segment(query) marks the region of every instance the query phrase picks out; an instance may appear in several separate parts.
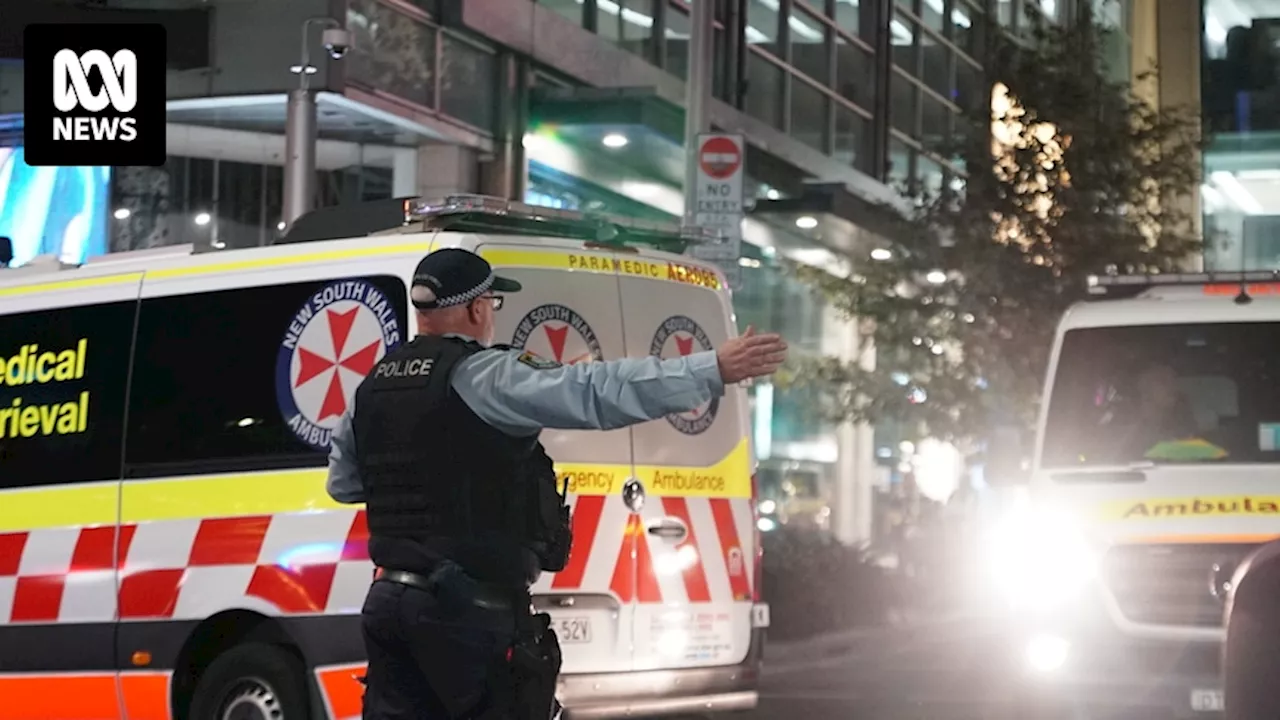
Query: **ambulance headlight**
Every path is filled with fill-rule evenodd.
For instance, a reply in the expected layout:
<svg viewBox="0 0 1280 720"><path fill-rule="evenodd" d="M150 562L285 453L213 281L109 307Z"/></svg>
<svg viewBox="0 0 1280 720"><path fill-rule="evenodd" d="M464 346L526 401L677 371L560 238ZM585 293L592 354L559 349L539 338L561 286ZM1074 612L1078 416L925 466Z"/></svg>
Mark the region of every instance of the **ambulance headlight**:
<svg viewBox="0 0 1280 720"><path fill-rule="evenodd" d="M1078 525L1064 513L1022 505L1003 518L987 537L987 581L992 589L1016 610L1040 611L1057 609L1076 599L1096 576L1096 555Z"/></svg>

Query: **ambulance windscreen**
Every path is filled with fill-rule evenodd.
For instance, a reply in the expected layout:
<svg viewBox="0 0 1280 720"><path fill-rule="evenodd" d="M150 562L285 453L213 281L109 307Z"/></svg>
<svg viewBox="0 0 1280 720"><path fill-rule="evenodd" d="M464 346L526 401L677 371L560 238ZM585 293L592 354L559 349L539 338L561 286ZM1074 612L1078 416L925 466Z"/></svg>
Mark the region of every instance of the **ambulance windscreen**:
<svg viewBox="0 0 1280 720"><path fill-rule="evenodd" d="M1066 332L1051 392L1044 438L1042 466L1060 468L1145 463L1280 462L1280 353L1280 323L1227 323L1199 325L1162 325L1077 329Z"/></svg>

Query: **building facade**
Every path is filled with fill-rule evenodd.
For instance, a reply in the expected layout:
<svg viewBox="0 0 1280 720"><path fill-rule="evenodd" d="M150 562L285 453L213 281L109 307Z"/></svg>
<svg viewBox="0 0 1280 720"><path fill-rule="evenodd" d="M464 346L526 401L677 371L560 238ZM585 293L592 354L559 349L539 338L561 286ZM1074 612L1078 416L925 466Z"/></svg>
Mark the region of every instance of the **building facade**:
<svg viewBox="0 0 1280 720"><path fill-rule="evenodd" d="M1197 23L1204 124L1210 140L1204 155L1204 183L1202 189L1207 266L1216 269L1280 269L1280 5L1266 0L1203 0Z"/></svg>
<svg viewBox="0 0 1280 720"><path fill-rule="evenodd" d="M169 32L168 164L161 168L115 168L84 175L85 203L101 205L91 233L101 252L188 243L211 250L269 244L281 228L286 94L306 71L318 93L317 206L412 195L482 192L553 206L673 220L683 213L683 106L691 6L684 0L108 0L94 4L19 3L0 30L0 57L20 58L21 26L31 22L161 21ZM1115 52L1121 73L1135 52L1129 29L1134 0L715 0L715 71L709 117L714 128L745 135L748 187L754 206L744 227L743 279L735 300L740 323L783 332L796 352L870 362L852 326L784 272L784 259L830 268L869 260L875 236L858 222L870 203L904 203L901 191L963 183L965 168L935 149L957 134L990 131L966 126L959 113L989 103L990 80L982 65L986 18L1006 32L1021 33L1034 14L1055 22L1070 20L1085 1L1123 30ZM806 497L825 512L814 520L850 543L871 536L871 493L895 453L868 428L834 427L813 417L811 397L765 385L753 387L757 447L768 492ZM0 142L17 158L22 135L21 63L0 64ZM325 25L341 25L353 34L354 46L342 59L330 58L319 42ZM61 231L26 229L41 236L26 253L68 252Z"/></svg>

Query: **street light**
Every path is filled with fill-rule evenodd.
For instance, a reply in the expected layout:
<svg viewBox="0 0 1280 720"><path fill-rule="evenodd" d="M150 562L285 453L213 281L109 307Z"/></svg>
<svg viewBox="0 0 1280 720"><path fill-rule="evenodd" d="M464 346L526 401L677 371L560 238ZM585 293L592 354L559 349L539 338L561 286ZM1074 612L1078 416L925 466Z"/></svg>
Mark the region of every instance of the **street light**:
<svg viewBox="0 0 1280 720"><path fill-rule="evenodd" d="M310 61L308 34L312 25L320 24L325 27L322 37L323 44L330 57L335 60L342 59L351 48L351 35L335 19L328 17L313 17L303 23L300 62L289 70L299 76L299 87L289 93L286 126L286 152L284 174L284 222L289 225L311 209L315 168L317 109L315 93L310 89L310 78L319 71Z"/></svg>

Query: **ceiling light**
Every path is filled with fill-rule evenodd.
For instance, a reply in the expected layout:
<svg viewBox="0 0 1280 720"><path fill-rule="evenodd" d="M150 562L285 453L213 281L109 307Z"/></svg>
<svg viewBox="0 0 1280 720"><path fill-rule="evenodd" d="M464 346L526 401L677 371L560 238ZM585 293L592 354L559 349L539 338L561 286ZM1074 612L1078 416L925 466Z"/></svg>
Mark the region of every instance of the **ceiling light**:
<svg viewBox="0 0 1280 720"><path fill-rule="evenodd" d="M283 221L279 221L276 226L278 231L283 231L286 227L286 223Z"/></svg>
<svg viewBox="0 0 1280 720"><path fill-rule="evenodd" d="M796 226L802 229L812 229L817 227L818 223L817 219L811 216L801 216L795 220Z"/></svg>
<svg viewBox="0 0 1280 720"><path fill-rule="evenodd" d="M892 252L885 248L876 248L871 251L870 255L873 260L882 261L886 261L892 259Z"/></svg>
<svg viewBox="0 0 1280 720"><path fill-rule="evenodd" d="M200 212L195 216L194 221L196 225L201 226L208 225L211 221L211 215L206 212Z"/></svg>
<svg viewBox="0 0 1280 720"><path fill-rule="evenodd" d="M610 148L621 148L627 145L629 141L627 137L619 133L609 133L602 138L602 144Z"/></svg>
<svg viewBox="0 0 1280 720"><path fill-rule="evenodd" d="M781 196L779 191L773 188L769 188L766 193L767 200L778 200Z"/></svg>
<svg viewBox="0 0 1280 720"><path fill-rule="evenodd" d="M933 270L927 274L926 279L929 283L937 285L946 282L947 278L946 273L940 270Z"/></svg>
<svg viewBox="0 0 1280 720"><path fill-rule="evenodd" d="M131 215L131 211L127 208L119 208L114 211L113 215L117 220L122 220L128 219Z"/></svg>
<svg viewBox="0 0 1280 720"><path fill-rule="evenodd" d="M1263 214L1263 208L1257 200L1237 179L1233 173L1225 171L1214 171L1210 176L1213 182L1246 214L1256 215Z"/></svg>

